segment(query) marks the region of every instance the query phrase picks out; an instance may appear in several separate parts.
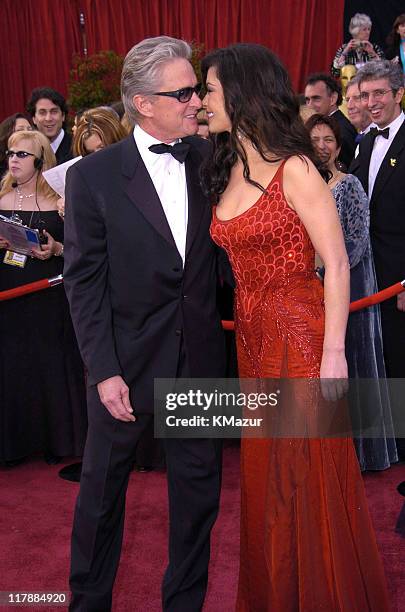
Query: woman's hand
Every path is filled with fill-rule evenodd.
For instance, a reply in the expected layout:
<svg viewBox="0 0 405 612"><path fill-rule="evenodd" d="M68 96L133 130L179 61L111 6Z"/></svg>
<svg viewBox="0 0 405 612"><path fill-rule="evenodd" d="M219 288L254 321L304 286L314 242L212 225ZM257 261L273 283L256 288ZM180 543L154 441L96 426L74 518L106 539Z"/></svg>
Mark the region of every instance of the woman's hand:
<svg viewBox="0 0 405 612"><path fill-rule="evenodd" d="M42 245L40 249L32 249L32 256L38 259L45 260L49 259L55 255L59 255L63 249L61 243L55 241L53 237L49 233L44 230L43 234L48 238L47 243Z"/></svg>
<svg viewBox="0 0 405 612"><path fill-rule="evenodd" d="M377 57L377 53L376 53L372 44L368 41L363 41L363 47L367 52L369 56L369 57L373 58Z"/></svg>
<svg viewBox="0 0 405 612"><path fill-rule="evenodd" d="M63 198L59 198L56 203L58 211L59 214L62 219L64 219L65 213L65 199Z"/></svg>
<svg viewBox="0 0 405 612"><path fill-rule="evenodd" d="M397 295L397 307L399 311L405 312L405 292L404 292Z"/></svg>
<svg viewBox="0 0 405 612"><path fill-rule="evenodd" d="M351 39L344 49L343 51L343 55L345 55L352 50L356 48L358 43L355 39Z"/></svg>
<svg viewBox="0 0 405 612"><path fill-rule="evenodd" d="M324 347L322 358L320 372L322 394L325 400L332 401L336 401L345 395L348 390L348 369L344 349L325 349Z"/></svg>

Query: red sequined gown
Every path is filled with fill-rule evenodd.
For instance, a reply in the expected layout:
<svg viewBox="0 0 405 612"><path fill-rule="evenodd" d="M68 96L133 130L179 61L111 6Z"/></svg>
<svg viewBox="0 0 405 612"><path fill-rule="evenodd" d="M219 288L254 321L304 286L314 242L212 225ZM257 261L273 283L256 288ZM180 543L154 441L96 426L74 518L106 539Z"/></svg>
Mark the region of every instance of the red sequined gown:
<svg viewBox="0 0 405 612"><path fill-rule="evenodd" d="M241 448L241 552L237 610L241 612L384 612L388 610L385 580L367 507L364 489L352 440L331 438L316 439L282 438L253 439L243 438ZM212 239L227 251L236 281L235 327L238 353L239 374L241 378L319 378L324 330L323 290L314 273L314 250L307 233L298 216L287 204L282 188L282 164L264 194L247 211L228 221L219 220L214 209L211 231Z"/></svg>

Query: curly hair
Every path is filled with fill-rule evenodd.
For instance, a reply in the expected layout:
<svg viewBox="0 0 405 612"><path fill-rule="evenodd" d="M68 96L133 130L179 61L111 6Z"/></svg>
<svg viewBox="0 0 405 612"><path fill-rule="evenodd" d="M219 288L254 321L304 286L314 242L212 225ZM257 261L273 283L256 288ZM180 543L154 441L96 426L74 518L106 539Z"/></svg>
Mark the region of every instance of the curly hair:
<svg viewBox="0 0 405 612"><path fill-rule="evenodd" d="M201 176L204 192L216 202L227 187L232 169L239 157L243 164L243 175L246 181L265 192L265 188L250 177L250 171L243 142L244 137L249 140L265 161L276 162L297 155L307 157L317 165L317 162L308 133L300 116L298 99L294 93L286 70L276 55L264 46L256 44L239 43L210 53L202 61L202 78L206 86L208 68L215 68L219 80L222 85L226 110L232 125L230 132L222 132L211 137L214 145L212 156L204 162L201 171Z"/></svg>

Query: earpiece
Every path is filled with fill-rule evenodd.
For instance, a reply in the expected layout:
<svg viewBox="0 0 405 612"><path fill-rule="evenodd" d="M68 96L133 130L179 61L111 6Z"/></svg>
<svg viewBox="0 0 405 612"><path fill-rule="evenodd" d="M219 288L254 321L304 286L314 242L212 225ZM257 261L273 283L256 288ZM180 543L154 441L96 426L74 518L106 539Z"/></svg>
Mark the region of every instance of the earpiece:
<svg viewBox="0 0 405 612"><path fill-rule="evenodd" d="M42 169L44 162L44 150L45 149L41 148L41 157L39 158L35 158L34 163L34 167L35 169L40 171Z"/></svg>

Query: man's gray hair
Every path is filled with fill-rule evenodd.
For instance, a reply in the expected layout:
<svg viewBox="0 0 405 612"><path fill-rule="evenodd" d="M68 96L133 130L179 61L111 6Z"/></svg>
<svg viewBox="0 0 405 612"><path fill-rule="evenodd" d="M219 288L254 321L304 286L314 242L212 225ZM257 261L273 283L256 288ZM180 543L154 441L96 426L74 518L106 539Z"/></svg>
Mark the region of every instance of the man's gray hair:
<svg viewBox="0 0 405 612"><path fill-rule="evenodd" d="M372 27L372 22L370 18L367 14L357 13L351 18L349 26L349 31L352 36L357 36L361 28L366 27Z"/></svg>
<svg viewBox="0 0 405 612"><path fill-rule="evenodd" d="M128 53L125 58L121 78L121 94L126 113L130 121L136 123L139 115L132 101L135 95L151 95L158 90L163 66L174 59L180 58L190 60L192 52L190 45L186 41L165 36L160 36L146 39L135 45Z"/></svg>
<svg viewBox="0 0 405 612"><path fill-rule="evenodd" d="M399 89L404 86L404 76L400 67L398 64L394 64L387 60L380 60L366 63L358 72L356 75L360 86L364 81L371 81L379 79L387 79L389 83L390 88L396 92Z"/></svg>

